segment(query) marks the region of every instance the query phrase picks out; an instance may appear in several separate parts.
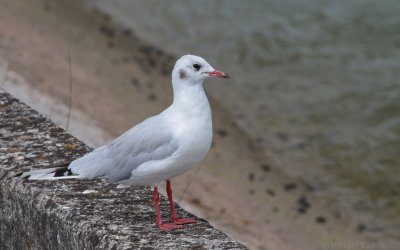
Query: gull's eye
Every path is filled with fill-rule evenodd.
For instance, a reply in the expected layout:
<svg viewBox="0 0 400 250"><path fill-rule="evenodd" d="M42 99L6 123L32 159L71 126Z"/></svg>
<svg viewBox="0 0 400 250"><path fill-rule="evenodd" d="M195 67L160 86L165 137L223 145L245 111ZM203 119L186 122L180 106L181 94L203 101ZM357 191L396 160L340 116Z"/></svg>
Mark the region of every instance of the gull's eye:
<svg viewBox="0 0 400 250"><path fill-rule="evenodd" d="M197 71L199 71L201 67L201 65L197 64L193 64L193 68Z"/></svg>

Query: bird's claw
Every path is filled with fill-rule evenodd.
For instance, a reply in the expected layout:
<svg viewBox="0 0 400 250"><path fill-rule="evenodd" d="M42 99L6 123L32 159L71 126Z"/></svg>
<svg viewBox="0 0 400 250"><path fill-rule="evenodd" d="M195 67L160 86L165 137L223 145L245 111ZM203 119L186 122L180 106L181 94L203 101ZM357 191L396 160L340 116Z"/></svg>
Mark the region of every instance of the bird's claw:
<svg viewBox="0 0 400 250"><path fill-rule="evenodd" d="M159 224L159 228L164 231L169 231L183 228L183 226L173 223L161 223L163 224Z"/></svg>
<svg viewBox="0 0 400 250"><path fill-rule="evenodd" d="M174 224L178 225L189 224L193 223L197 223L197 222L196 218L177 218L174 220Z"/></svg>

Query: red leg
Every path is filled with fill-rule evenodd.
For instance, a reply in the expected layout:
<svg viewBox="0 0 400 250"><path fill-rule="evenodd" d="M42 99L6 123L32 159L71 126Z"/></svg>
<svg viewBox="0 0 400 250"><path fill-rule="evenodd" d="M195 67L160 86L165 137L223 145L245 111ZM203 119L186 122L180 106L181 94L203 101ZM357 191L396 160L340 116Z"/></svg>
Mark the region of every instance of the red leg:
<svg viewBox="0 0 400 250"><path fill-rule="evenodd" d="M171 218L174 223L178 225L185 224L195 223L197 222L195 218L177 218L172 195L172 191L171 187L170 180L167 180L166 185L166 190L168 197L168 198L170 204L170 208Z"/></svg>
<svg viewBox="0 0 400 250"><path fill-rule="evenodd" d="M159 197L158 190L157 186L154 186L153 196L155 205L156 213L156 222L160 229L164 231L168 231L181 228L183 227L174 223L162 223L161 214L159 204Z"/></svg>

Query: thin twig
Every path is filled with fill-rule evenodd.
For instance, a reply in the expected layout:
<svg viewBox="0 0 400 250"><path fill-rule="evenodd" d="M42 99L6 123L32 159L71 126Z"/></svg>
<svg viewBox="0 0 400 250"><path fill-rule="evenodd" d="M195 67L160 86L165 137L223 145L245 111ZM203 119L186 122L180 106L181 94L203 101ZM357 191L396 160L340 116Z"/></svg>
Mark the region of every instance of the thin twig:
<svg viewBox="0 0 400 250"><path fill-rule="evenodd" d="M68 56L69 72L69 101L68 112L66 126L66 131L68 131L70 120L71 113L72 107L72 67L71 52L69 44L68 46Z"/></svg>

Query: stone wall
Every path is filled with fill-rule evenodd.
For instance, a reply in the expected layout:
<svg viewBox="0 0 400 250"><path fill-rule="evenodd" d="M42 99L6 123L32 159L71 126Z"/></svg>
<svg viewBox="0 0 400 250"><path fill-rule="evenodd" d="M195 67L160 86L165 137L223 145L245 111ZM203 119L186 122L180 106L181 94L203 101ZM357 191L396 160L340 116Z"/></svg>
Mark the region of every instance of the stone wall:
<svg viewBox="0 0 400 250"><path fill-rule="evenodd" d="M198 224L186 225L184 229L167 233L161 231L156 227L151 188L136 187L120 188L103 180L78 180L36 181L26 180L15 176L22 171L43 168L71 161L89 152L90 148L29 107L0 89L0 249L166 249L245 249L245 247L229 238L223 233L209 225L206 221L200 219ZM165 198L161 196L161 207L165 218L168 216L168 205ZM179 215L191 216L185 211L177 206Z"/></svg>

